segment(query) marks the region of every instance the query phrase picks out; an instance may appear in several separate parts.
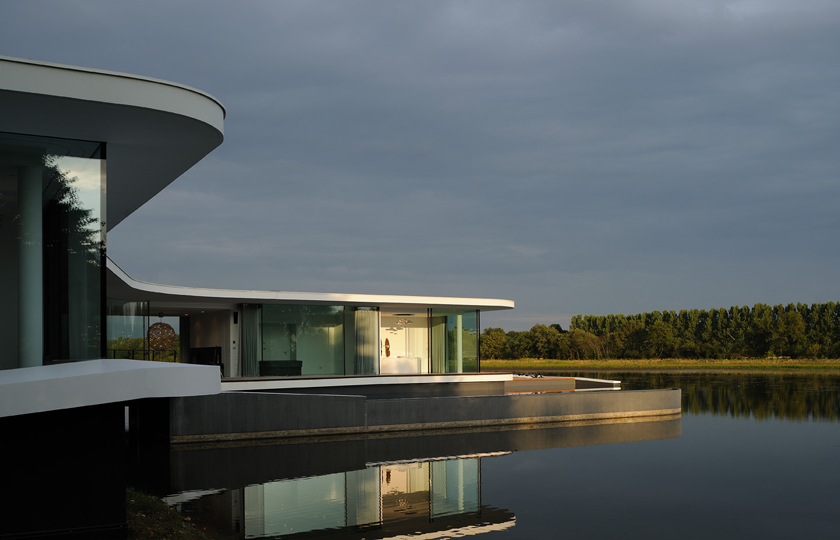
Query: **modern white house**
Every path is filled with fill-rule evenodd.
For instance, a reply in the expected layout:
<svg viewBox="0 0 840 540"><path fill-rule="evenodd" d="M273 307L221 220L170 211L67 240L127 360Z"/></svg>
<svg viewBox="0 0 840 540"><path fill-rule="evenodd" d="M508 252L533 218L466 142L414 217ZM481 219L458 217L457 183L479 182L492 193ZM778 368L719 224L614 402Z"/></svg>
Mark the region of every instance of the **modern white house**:
<svg viewBox="0 0 840 540"><path fill-rule="evenodd" d="M125 492L128 459L137 461L141 445L169 441L168 430L183 417L171 414L188 399L218 398L221 402L202 403L194 418L221 417L225 399L242 399L246 406L235 417L243 422L262 395L238 391L264 389L221 385L220 375L244 385L277 381L313 387L327 380L388 382L387 374L402 373L434 379L433 374L478 371L478 315L483 310L513 308L513 302L497 300L195 289L151 284L133 280L106 256L107 233L222 143L225 108L209 94L181 85L145 77L0 56L0 399L0 426L16 464L4 477L7 519L0 527L0 538L28 538L39 535L72 538L109 538L126 529ZM291 396L293 402L320 404L316 420L322 423L347 412L316 396ZM313 411L289 407L284 400L279 408L258 410L266 419L287 416L307 420ZM161 359L156 349L170 349L169 362L135 361ZM131 343L132 351L120 350L119 343ZM450 379L469 375L439 375ZM64 486L74 486L69 498Z"/></svg>
<svg viewBox="0 0 840 540"><path fill-rule="evenodd" d="M254 448L274 451L259 441L349 436L348 459L356 459L371 440L412 431L487 428L493 446L500 427L537 423L630 421L680 417L680 389L630 392L548 393L541 386L524 395L506 391L513 374L480 373L479 330L481 312L514 308L512 300L206 289L150 284L130 278L106 253L107 233L222 143L225 109L215 98L199 90L156 79L0 56L0 429L13 463L4 473L2 538L112 538L126 530L125 488L128 474L169 479L170 445L255 442ZM417 488L394 489L395 493L429 493L429 519L442 514L453 499L459 509L478 510L480 491L463 486L479 476L444 464L415 467ZM335 512L336 524L350 526L389 521L385 511L350 513L343 506ZM243 493L244 504L284 503L285 484ZM368 486L370 478L340 475L330 485ZM362 503L384 509L381 482ZM277 530L262 514L251 527ZM397 448L421 448L414 436ZM266 466L285 465L287 461L266 456ZM377 463L406 458L398 451ZM440 537L433 522L426 538ZM602 388L614 389L615 381L598 381ZM554 390L585 390L575 384ZM249 450L239 464L249 464ZM322 450L334 456L334 445ZM188 461L202 453L189 451Z"/></svg>
<svg viewBox="0 0 840 540"><path fill-rule="evenodd" d="M132 358L152 360L161 344L147 338L153 323L180 340L168 361L218 365L227 378L464 373L479 371L478 341L480 312L514 308L512 300L203 289L152 284L132 279L106 255L106 236L109 231L223 142L224 107L212 96L189 87L145 77L0 56L0 286L4 308L0 317L0 369L45 366L79 360ZM119 343L139 343L128 350Z"/></svg>

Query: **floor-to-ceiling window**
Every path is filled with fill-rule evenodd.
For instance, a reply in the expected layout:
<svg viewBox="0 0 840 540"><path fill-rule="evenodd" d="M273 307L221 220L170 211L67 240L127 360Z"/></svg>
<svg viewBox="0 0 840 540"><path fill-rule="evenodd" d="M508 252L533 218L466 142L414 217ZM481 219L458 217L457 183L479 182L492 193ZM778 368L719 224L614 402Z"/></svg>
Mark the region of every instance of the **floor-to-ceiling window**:
<svg viewBox="0 0 840 540"><path fill-rule="evenodd" d="M479 371L478 338L479 315L477 310L447 309L432 309L430 319L430 348L432 373L463 373Z"/></svg>
<svg viewBox="0 0 840 540"><path fill-rule="evenodd" d="M147 336L149 325L149 302L135 302L108 298L107 303L107 347L106 354L108 358L147 360L149 356L149 346Z"/></svg>
<svg viewBox="0 0 840 540"><path fill-rule="evenodd" d="M259 363L259 376L322 375L341 375L345 374L344 349L344 306L265 304L262 306L261 323L261 334L262 348Z"/></svg>
<svg viewBox="0 0 840 540"><path fill-rule="evenodd" d="M413 374L429 372L429 322L427 310L420 311L400 310L381 310L380 347L380 374Z"/></svg>
<svg viewBox="0 0 840 540"><path fill-rule="evenodd" d="M379 373L379 343L380 321L378 308L367 306L333 306L278 304L242 304L240 310L242 315L240 329L241 351L241 377L328 375L370 375Z"/></svg>
<svg viewBox="0 0 840 540"><path fill-rule="evenodd" d="M105 244L105 148L103 143L59 139L0 133L0 292L7 301L0 317L0 340L7 348L0 363L0 368L31 367L59 361L98 358L104 355L104 267L102 263Z"/></svg>
<svg viewBox="0 0 840 540"><path fill-rule="evenodd" d="M379 352L380 314L377 307L356 307L346 306L345 311L345 375L370 375L379 373Z"/></svg>

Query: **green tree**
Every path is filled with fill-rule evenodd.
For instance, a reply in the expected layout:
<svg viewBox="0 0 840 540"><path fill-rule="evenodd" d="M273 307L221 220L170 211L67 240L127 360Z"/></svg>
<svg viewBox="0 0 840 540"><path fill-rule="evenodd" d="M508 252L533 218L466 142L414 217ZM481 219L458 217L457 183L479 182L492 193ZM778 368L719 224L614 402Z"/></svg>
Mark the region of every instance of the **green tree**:
<svg viewBox="0 0 840 540"><path fill-rule="evenodd" d="M506 335L504 354L504 359L514 359L523 358L520 355L520 351L519 342L522 332L514 331L509 331Z"/></svg>
<svg viewBox="0 0 840 540"><path fill-rule="evenodd" d="M672 357L678 341L674 336L673 330L668 324L661 320L658 320L646 329L646 333L644 341L644 352L646 357L652 358Z"/></svg>
<svg viewBox="0 0 840 540"><path fill-rule="evenodd" d="M527 352L527 356L538 358L552 358L556 356L560 334L556 329L542 324L536 324L529 331L522 336L523 346Z"/></svg>
<svg viewBox="0 0 840 540"><path fill-rule="evenodd" d="M771 346L773 353L779 356L799 357L805 354L808 350L808 343L805 330L805 323L802 316L798 311L786 311L781 313L776 321L772 331Z"/></svg>
<svg viewBox="0 0 840 540"><path fill-rule="evenodd" d="M750 323L746 335L746 346L749 355L755 357L765 357L770 349L773 329L774 318L772 309L765 304L758 303L753 306Z"/></svg>
<svg viewBox="0 0 840 540"><path fill-rule="evenodd" d="M505 344L507 337L503 329L499 328L486 328L482 333L480 339L480 355L482 359L500 359L504 357L505 349Z"/></svg>

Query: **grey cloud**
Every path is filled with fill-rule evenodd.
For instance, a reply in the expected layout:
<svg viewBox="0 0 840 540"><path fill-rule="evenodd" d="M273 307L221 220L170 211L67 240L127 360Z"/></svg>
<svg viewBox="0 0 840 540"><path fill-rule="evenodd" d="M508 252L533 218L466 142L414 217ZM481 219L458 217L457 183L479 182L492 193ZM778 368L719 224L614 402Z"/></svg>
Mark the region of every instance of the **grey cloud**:
<svg viewBox="0 0 840 540"><path fill-rule="evenodd" d="M193 85L219 97L228 109L225 144L111 233L108 250L138 279L209 286L512 297L518 310L498 317L513 328L580 314L836 299L837 236L840 161L836 149L840 137L839 6L832 2L670 1L639 0L631 2L250 2L234 6L224 2L148 2L125 5L110 2L12 3L3 7L0 38L3 54L137 73Z"/></svg>

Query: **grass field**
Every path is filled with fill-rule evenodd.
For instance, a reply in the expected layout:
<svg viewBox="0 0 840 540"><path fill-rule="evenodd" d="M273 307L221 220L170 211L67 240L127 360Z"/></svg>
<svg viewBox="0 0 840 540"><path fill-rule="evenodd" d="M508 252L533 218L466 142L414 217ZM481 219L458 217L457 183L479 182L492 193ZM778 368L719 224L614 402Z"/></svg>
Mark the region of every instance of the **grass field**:
<svg viewBox="0 0 840 540"><path fill-rule="evenodd" d="M646 371L657 370L702 370L775 371L840 371L840 359L797 359L775 358L759 359L646 359L642 360L628 359L576 360L530 359L506 360L481 360L481 371L554 371L577 370L610 370L623 371L642 370Z"/></svg>

